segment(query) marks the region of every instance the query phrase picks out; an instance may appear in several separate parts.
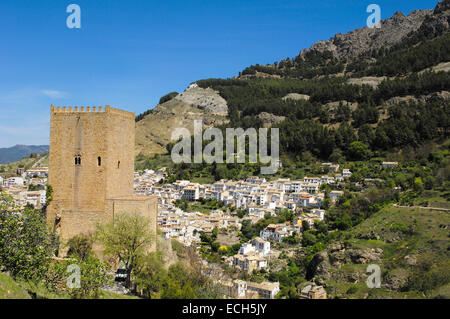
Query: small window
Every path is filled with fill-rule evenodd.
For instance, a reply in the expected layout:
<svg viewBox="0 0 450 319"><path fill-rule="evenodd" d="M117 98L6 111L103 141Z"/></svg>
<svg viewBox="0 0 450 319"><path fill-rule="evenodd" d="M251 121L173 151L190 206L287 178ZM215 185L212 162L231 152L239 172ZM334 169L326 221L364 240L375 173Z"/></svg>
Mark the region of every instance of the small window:
<svg viewBox="0 0 450 319"><path fill-rule="evenodd" d="M98 157L98 166L101 166L101 157Z"/></svg>
<svg viewBox="0 0 450 319"><path fill-rule="evenodd" d="M119 170L120 166L120 161L118 161L117 167Z"/></svg>
<svg viewBox="0 0 450 319"><path fill-rule="evenodd" d="M81 166L81 158L78 154L76 157L75 155L75 165L79 166L80 164Z"/></svg>

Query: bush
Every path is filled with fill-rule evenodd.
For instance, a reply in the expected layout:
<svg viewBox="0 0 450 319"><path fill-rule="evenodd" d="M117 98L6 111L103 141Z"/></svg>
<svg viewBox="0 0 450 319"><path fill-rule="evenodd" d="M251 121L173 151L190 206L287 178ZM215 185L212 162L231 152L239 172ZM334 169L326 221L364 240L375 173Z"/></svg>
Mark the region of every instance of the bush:
<svg viewBox="0 0 450 319"><path fill-rule="evenodd" d="M89 256L83 259L77 257L62 263L58 262L52 265L49 269L46 279L46 286L54 291L67 293L70 297L75 299L88 298L98 298L101 288L107 284L112 283L112 280L109 269L106 263L102 262L96 257ZM79 275L79 281L76 277L77 272Z"/></svg>
<svg viewBox="0 0 450 319"><path fill-rule="evenodd" d="M45 276L50 263L50 260L57 247L56 237L48 231L46 221L41 211L27 207L21 211L14 210L15 205L11 197L0 193L0 263L5 271L9 271L13 277L21 277L25 279L38 281Z"/></svg>
<svg viewBox="0 0 450 319"><path fill-rule="evenodd" d="M350 160L365 160L369 159L371 155L371 151L370 151L368 146L362 142L358 141L357 141L350 143L348 150L348 155Z"/></svg>
<svg viewBox="0 0 450 319"><path fill-rule="evenodd" d="M83 260L90 256L91 256L92 252L93 238L91 236L87 235L79 235L81 236L76 236L71 238L68 242L69 249L67 255L70 256L77 257Z"/></svg>
<svg viewBox="0 0 450 319"><path fill-rule="evenodd" d="M311 232L313 231L307 231L303 233L302 240L302 245L306 247L309 246L313 246L317 241L317 237Z"/></svg>
<svg viewBox="0 0 450 319"><path fill-rule="evenodd" d="M358 291L358 287L356 285L352 285L347 289L346 294L353 294L357 292Z"/></svg>

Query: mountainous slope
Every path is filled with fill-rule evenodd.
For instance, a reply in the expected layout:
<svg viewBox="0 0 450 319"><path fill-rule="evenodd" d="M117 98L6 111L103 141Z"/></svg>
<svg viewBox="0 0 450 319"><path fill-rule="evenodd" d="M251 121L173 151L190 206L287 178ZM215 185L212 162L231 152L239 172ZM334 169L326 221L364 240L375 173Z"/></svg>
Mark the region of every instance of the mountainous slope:
<svg viewBox="0 0 450 319"><path fill-rule="evenodd" d="M393 75L403 69L390 71L386 66L386 62L391 62L392 56L388 57L387 61L383 59L399 50L405 64L416 67L416 71L446 61L447 54L436 56L421 56L417 54L419 50L414 46L421 45L428 40L438 37L449 31L450 7L449 1L443 1L438 3L434 10L417 10L412 12L407 16L400 12L396 12L394 16L381 22L381 28L372 28L364 27L345 34L338 33L329 40L321 41L314 44L308 49L301 50L298 56L292 59L288 58L270 65L252 65L241 72L239 77L245 79L253 76L264 77L277 77L312 78L325 75L341 75L359 72L374 64L385 62L382 69L387 69L389 75ZM378 70L369 70L369 73L376 74ZM448 39L442 44L448 48ZM408 55L401 50L410 51ZM424 60L419 62L413 60Z"/></svg>
<svg viewBox="0 0 450 319"><path fill-rule="evenodd" d="M296 179L304 176L325 174L320 163L326 161L337 163L353 172L349 182L338 187L345 194L334 204L327 207L325 220L302 232L301 243L293 245L292 254L281 257L287 264L263 275L267 280L280 282L281 297L298 298L302 287L312 281L324 286L330 298L449 298L449 224L450 194L449 189L450 155L450 69L450 0L439 2L434 10L415 11L408 16L398 13L383 22L381 29L361 29L323 41L300 53L297 57L265 66L254 65L244 70L237 79L206 79L195 82L203 90L215 92L227 102L227 116L220 128L273 126L280 129L280 151L283 166L276 175L263 175L268 179L282 177ZM259 174L259 165L243 164L189 165L174 165L168 169L170 182L183 179L240 179ZM184 100L183 108L175 109L178 98L164 103L137 123L151 135L152 127L167 123L164 129L168 131L181 124L192 127L192 117L204 115L193 99ZM366 285L367 267L372 263L381 268L381 288L371 289ZM258 224L248 223L241 232L259 234ZM391 170L380 169L382 161L398 161L398 166ZM160 140L162 150L167 140ZM179 122L169 123L175 117Z"/></svg>
<svg viewBox="0 0 450 319"><path fill-rule="evenodd" d="M152 111L136 124L136 154L143 154L145 155L167 153L165 146L171 142L172 131L176 128L188 128L193 134L193 128L194 120L203 120L204 128L222 124L227 122L227 118L228 111L227 102L216 92L209 88L204 89L192 84L188 89L165 102L156 106Z"/></svg>
<svg viewBox="0 0 450 319"><path fill-rule="evenodd" d="M448 226L450 222L449 212L426 209L403 208L388 207L372 216L351 230L347 236L347 240L332 243L322 252L314 256L306 274L310 279L314 278L332 288L334 296L342 298L423 298L425 291L426 297L433 298L440 297L448 298L450 294L450 287L448 283L449 260L447 251L448 247ZM369 289L366 284L368 264L377 264L382 270L381 285L380 289Z"/></svg>
<svg viewBox="0 0 450 319"><path fill-rule="evenodd" d="M23 158L29 156L34 153L41 154L45 153L49 151L49 145L16 145L9 148L0 148L0 164L10 163L13 162L18 161Z"/></svg>
<svg viewBox="0 0 450 319"><path fill-rule="evenodd" d="M206 125L227 125L231 127L258 127L275 125L281 128L281 151L297 154L307 150L324 159L328 158L335 148L345 153L350 143L359 139L373 149L406 145L413 140L399 142L396 131L404 128L387 129L388 122L398 124L403 122L393 119L401 114L391 112L391 108L403 102L410 103L434 104L423 109L445 109L449 97L450 77L448 73L450 58L450 35L449 31L450 11L450 0L446 0L438 3L434 10L417 10L406 16L398 12L391 18L382 21L380 29L361 28L345 34L338 34L329 40L316 43L309 49L301 50L299 56L264 66L258 65L251 66L242 71L238 78L198 80L186 91L157 106L148 114L138 117L136 154L165 153L165 147L170 141L170 135L175 127L186 127L192 130L193 119L203 118ZM417 144L426 139L447 136L445 115L434 128L439 134L426 134L412 142ZM293 132L304 127L317 130L312 136L309 132ZM302 134L310 140L304 144Z"/></svg>
<svg viewBox="0 0 450 319"><path fill-rule="evenodd" d="M399 42L410 33L419 29L425 18L432 14L433 10L417 10L412 12L407 16L400 12L396 12L391 18L381 21L381 28L368 28L368 27L357 29L346 34L339 33L329 40L317 42L308 49L302 50L298 56L305 58L309 52L314 51L324 52L328 51L332 52L334 56L340 59L349 59L357 57L362 53L375 49L384 48L388 48Z"/></svg>

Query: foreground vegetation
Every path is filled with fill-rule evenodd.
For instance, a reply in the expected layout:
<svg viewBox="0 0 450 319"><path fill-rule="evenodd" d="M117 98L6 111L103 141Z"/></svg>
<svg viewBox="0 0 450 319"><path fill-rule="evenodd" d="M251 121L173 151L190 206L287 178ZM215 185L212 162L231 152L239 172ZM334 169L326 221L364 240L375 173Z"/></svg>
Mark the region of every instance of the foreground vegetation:
<svg viewBox="0 0 450 319"><path fill-rule="evenodd" d="M120 261L127 271L126 285L138 296L150 298L209 298L217 296L210 281L200 271L200 264L186 257L186 262L173 261L170 267L163 262L164 253L160 252L149 253L149 247L156 241L156 234L149 233L149 220L134 214L121 214L112 222L99 226L96 232L90 235L77 236L65 243L61 243L56 235L48 230L43 211L33 209L30 205L20 210L9 195L1 193L0 202L0 298L41 298L45 299L76 298L130 298L106 291L105 287L113 283L116 262ZM94 243L103 245L106 259L100 260L93 250ZM54 258L62 248L67 251L67 258ZM184 248L177 247L178 254L182 256L188 255ZM80 277L76 279L77 272Z"/></svg>

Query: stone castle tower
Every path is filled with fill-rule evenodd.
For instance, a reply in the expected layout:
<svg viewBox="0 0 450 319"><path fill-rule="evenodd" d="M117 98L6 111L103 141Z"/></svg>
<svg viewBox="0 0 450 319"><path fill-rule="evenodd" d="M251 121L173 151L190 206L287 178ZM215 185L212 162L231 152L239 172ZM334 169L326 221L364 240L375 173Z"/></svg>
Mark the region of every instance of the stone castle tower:
<svg viewBox="0 0 450 319"><path fill-rule="evenodd" d="M106 105L104 109L100 107L56 107L51 105L51 116L49 168L49 183L53 188L53 199L47 210L47 220L59 234L63 242L77 235L86 234L94 231L97 223L107 222L113 220L115 214L124 212L133 213L138 213L150 218L152 222L152 232L156 233L157 199L153 197L133 197L134 159L135 131L135 117L134 113L119 110Z"/></svg>

